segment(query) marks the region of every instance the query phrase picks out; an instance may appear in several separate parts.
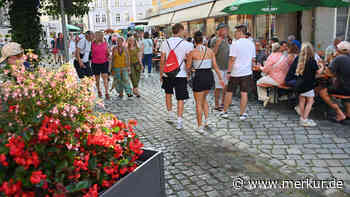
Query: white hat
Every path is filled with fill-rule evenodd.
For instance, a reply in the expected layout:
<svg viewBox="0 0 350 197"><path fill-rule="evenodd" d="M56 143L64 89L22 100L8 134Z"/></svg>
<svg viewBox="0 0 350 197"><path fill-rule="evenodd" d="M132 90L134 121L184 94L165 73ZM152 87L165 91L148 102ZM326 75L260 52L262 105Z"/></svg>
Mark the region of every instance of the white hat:
<svg viewBox="0 0 350 197"><path fill-rule="evenodd" d="M350 42L346 41L344 41L340 42L337 46L338 50L350 53Z"/></svg>
<svg viewBox="0 0 350 197"><path fill-rule="evenodd" d="M8 57L17 55L23 52L23 50L20 44L19 44L15 42L11 42L7 44L2 48L1 53L2 57L0 59L0 63L1 63L7 59Z"/></svg>
<svg viewBox="0 0 350 197"><path fill-rule="evenodd" d="M276 49L277 51L280 47L280 44L278 43L273 43L272 46L272 52L276 52Z"/></svg>

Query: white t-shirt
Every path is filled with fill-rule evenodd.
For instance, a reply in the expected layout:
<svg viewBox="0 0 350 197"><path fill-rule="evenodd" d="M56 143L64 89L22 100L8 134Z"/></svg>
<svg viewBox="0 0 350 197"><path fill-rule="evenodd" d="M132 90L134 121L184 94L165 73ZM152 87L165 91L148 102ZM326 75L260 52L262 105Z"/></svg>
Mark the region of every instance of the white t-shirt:
<svg viewBox="0 0 350 197"><path fill-rule="evenodd" d="M177 59L180 65L180 71L177 75L176 77L187 77L186 68L186 64L184 61L185 58L186 60L186 55L192 51L193 49L193 45L185 40L181 39L183 38L175 37L173 37L166 40L165 39L161 45L160 50L161 53L165 53L167 58L172 48L173 50L177 44L179 44L174 51L177 57ZM171 49L169 49L169 45L168 47L167 40L169 44ZM183 40L182 42L180 41ZM181 42L180 44L178 43Z"/></svg>
<svg viewBox="0 0 350 197"><path fill-rule="evenodd" d="M83 59L81 60L85 63L89 61L89 57L91 49L91 42L90 42L84 38L82 39L78 42L77 48L78 47L80 49L80 53L83 54Z"/></svg>
<svg viewBox="0 0 350 197"><path fill-rule="evenodd" d="M252 61L256 56L255 46L253 42L248 39L244 38L241 38L233 43L230 47L230 52L229 56L231 57L235 57L236 59L234 64L232 68L231 75L233 77L239 77L248 76L252 74Z"/></svg>

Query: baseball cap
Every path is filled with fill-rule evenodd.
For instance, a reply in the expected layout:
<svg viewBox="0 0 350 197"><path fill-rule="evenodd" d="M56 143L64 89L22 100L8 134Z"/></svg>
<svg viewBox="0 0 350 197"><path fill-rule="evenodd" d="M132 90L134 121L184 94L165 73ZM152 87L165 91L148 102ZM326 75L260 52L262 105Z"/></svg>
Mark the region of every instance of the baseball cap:
<svg viewBox="0 0 350 197"><path fill-rule="evenodd" d="M20 44L19 44L15 42L11 42L5 45L4 46L1 51L2 57L0 59L0 63L1 63L7 59L8 57L17 55L22 53L23 51L23 50Z"/></svg>
<svg viewBox="0 0 350 197"><path fill-rule="evenodd" d="M243 30L241 31L244 33L248 32L247 31L247 26L245 24L241 24L234 27L237 29Z"/></svg>
<svg viewBox="0 0 350 197"><path fill-rule="evenodd" d="M227 24L223 23L221 23L217 26L216 31L217 31L223 28L227 28L228 27Z"/></svg>
<svg viewBox="0 0 350 197"><path fill-rule="evenodd" d="M338 50L343 51L341 52L346 52L350 53L350 42L346 41L344 41L340 42L337 46Z"/></svg>

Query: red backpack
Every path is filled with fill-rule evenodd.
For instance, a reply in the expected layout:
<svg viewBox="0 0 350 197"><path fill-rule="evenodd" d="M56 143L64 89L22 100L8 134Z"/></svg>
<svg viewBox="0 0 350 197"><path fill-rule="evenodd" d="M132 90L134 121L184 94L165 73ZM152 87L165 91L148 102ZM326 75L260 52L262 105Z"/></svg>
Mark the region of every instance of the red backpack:
<svg viewBox="0 0 350 197"><path fill-rule="evenodd" d="M170 51L166 60L166 61L163 71L164 69L164 73L168 76L167 77L171 78L175 78L180 71L180 67L184 61L184 60L179 64L176 54L174 50L178 47L183 40L182 40L175 46L172 50L167 40L166 41L167 43L170 50Z"/></svg>

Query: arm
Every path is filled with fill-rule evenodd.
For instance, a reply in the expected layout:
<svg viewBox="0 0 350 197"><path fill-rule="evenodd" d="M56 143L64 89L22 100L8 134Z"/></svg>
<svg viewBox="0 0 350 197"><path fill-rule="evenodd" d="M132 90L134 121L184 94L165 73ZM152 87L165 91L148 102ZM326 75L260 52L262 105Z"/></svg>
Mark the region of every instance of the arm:
<svg viewBox="0 0 350 197"><path fill-rule="evenodd" d="M142 60L142 53L140 49L137 54L138 56L138 60L140 65L143 67Z"/></svg>
<svg viewBox="0 0 350 197"><path fill-rule="evenodd" d="M130 67L130 58L127 48L124 48L126 56L126 59L127 63L126 61L127 67L131 68Z"/></svg>
<svg viewBox="0 0 350 197"><path fill-rule="evenodd" d="M166 54L162 52L161 53L160 68L160 72L159 70L160 75L160 79L162 80L164 65L165 67L166 55Z"/></svg>
<svg viewBox="0 0 350 197"><path fill-rule="evenodd" d="M80 67L84 68L85 66L82 61L80 57L80 49L81 48L77 47L75 53L76 59L78 62L80 66Z"/></svg>
<svg viewBox="0 0 350 197"><path fill-rule="evenodd" d="M192 61L193 57L192 52L190 52L187 57L186 60L187 60L186 63L186 68L187 72L190 72L192 67Z"/></svg>
<svg viewBox="0 0 350 197"><path fill-rule="evenodd" d="M115 52L115 48L113 48L112 51L112 55L111 60L112 58L112 64L111 62L112 65L112 69L114 65L114 60L115 62L114 58Z"/></svg>
<svg viewBox="0 0 350 197"><path fill-rule="evenodd" d="M272 61L272 56L271 54L265 62L263 67L261 67L261 71L265 73L269 73L272 69L273 65L277 62Z"/></svg>
<svg viewBox="0 0 350 197"><path fill-rule="evenodd" d="M235 63L236 57L230 56L228 67L228 70L227 75L228 73L227 77L229 78L234 64Z"/></svg>
<svg viewBox="0 0 350 197"><path fill-rule="evenodd" d="M220 39L219 37L216 41L214 49L215 56L218 52L218 49L222 41L221 37Z"/></svg>
<svg viewBox="0 0 350 197"><path fill-rule="evenodd" d="M223 76L222 78L221 73L217 64L215 54L214 55L213 51L211 51L212 60L213 64L213 67L220 81L223 81Z"/></svg>

